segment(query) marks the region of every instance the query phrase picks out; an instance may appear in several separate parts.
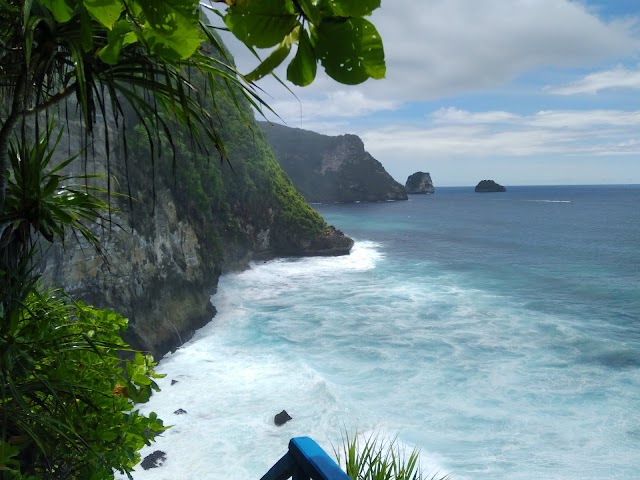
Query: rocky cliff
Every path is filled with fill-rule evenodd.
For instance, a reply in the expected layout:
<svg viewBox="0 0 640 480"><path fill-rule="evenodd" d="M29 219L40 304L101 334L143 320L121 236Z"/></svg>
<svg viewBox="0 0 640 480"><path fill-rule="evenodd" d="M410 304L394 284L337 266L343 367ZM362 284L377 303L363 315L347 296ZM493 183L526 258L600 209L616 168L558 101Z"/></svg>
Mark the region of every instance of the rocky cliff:
<svg viewBox="0 0 640 480"><path fill-rule="evenodd" d="M420 172L416 172L408 177L407 182L406 180L405 188L408 194L433 194L435 190L432 180L429 173Z"/></svg>
<svg viewBox="0 0 640 480"><path fill-rule="evenodd" d="M176 130L173 135L176 157L174 164L167 138L154 138L156 154L161 146L165 155L151 159L150 145L143 128L132 119L121 136L111 115L105 125L100 121L89 143L93 145L85 161L76 161L76 167L91 173L110 173L111 198L117 207L96 231L104 247L104 256L99 255L86 245L68 238L64 245L54 245L48 251L43 263L44 277L64 287L72 296L100 307L113 308L129 318L131 327L125 338L134 346L160 355L186 341L194 331L212 318L216 310L209 301L222 271L246 267L251 259L288 255L337 255L349 253L353 241L328 225L302 198L279 166L255 121L248 105L243 104L245 118L238 113L229 96L221 93L214 108L223 125L222 133L228 155L228 162L196 151L189 137ZM58 152L76 152L86 142L79 124L72 121ZM106 132L110 132L109 156L104 148Z"/></svg>
<svg viewBox="0 0 640 480"><path fill-rule="evenodd" d="M407 196L404 187L393 179L386 171L380 162L375 159L364 149L364 145L360 138L354 135L328 136L305 130L264 122L260 122L263 129L280 165L291 179L296 188L307 201L314 203L325 203L367 201L406 200Z"/></svg>

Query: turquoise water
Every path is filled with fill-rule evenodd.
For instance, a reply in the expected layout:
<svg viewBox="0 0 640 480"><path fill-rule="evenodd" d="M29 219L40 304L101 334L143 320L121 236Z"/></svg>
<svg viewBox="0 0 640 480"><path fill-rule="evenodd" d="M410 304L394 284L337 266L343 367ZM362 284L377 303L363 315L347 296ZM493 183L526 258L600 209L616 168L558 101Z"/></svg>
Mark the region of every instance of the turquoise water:
<svg viewBox="0 0 640 480"><path fill-rule="evenodd" d="M168 451L167 463L148 477L146 471L134 478L258 478L284 453L290 436L311 435L330 452L344 431L378 434L421 449L424 471L451 473L454 479L575 479L640 479L640 186L514 187L504 194L476 194L464 188L440 188L433 196L412 196L408 202L316 206L327 220L357 240L349 257L284 259L254 265L249 271L224 276L213 300L220 314L188 344L162 361L163 393L154 397L149 405L175 426L153 448ZM285 408L295 419L279 429L272 424L273 415ZM188 411L188 415L172 415L178 407Z"/></svg>

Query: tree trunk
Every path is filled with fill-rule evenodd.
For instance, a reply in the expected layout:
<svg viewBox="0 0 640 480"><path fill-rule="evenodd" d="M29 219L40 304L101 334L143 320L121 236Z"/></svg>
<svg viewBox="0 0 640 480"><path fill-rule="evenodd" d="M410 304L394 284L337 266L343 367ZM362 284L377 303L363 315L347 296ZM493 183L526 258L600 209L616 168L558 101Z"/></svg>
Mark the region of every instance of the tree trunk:
<svg viewBox="0 0 640 480"><path fill-rule="evenodd" d="M8 152L11 132L21 116L25 105L25 92L27 80L26 68L23 67L16 84L13 94L13 99L10 112L0 129L0 216L4 214L5 210L6 191L7 185L8 157Z"/></svg>

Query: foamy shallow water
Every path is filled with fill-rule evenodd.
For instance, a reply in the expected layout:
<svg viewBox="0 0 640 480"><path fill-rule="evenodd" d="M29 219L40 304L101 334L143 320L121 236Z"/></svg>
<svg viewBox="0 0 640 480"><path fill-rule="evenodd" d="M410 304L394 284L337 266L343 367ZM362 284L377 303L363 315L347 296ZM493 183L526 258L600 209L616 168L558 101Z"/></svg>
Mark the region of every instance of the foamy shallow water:
<svg viewBox="0 0 640 480"><path fill-rule="evenodd" d="M162 390L141 411L155 411L172 427L143 452L143 457L156 450L166 451L167 458L161 467L146 471L138 467L133 476L137 479L238 479L259 478L286 452L289 439L295 436L312 436L330 455L341 446L343 434L358 432L365 436L378 433L385 437L385 424L356 402L342 397L344 389L311 367L302 355L289 351L287 344L296 342L296 331L281 335L281 345L258 342L260 325L254 333L252 324L264 314L277 316L279 312L296 308L293 295L319 281L336 282L336 275L370 271L383 256L371 241L357 244L349 257L277 260L252 266L248 271L223 277L213 301L219 311L215 320L200 330L190 342L162 359L158 371L168 376L157 381ZM273 424L274 415L284 409L295 419L280 428ZM434 469L425 454L423 462L425 470ZM322 292L315 292L316 304L323 303ZM180 407L188 413L179 415L173 413Z"/></svg>

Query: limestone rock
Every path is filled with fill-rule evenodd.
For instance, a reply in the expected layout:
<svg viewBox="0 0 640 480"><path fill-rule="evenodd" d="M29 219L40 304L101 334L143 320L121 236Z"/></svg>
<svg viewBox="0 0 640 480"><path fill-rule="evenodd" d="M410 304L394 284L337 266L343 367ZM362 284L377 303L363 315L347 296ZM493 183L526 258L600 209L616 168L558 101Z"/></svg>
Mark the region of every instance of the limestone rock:
<svg viewBox="0 0 640 480"><path fill-rule="evenodd" d="M406 180L405 188L408 194L433 194L435 190L432 180L429 173L421 172L416 172L408 177L407 182Z"/></svg>
<svg viewBox="0 0 640 480"><path fill-rule="evenodd" d="M354 135L328 136L305 130L260 121L267 140L271 146L280 165L290 178L296 188L308 202L315 203L370 202L393 200L407 200L405 188L393 179L386 171L382 164L365 151L362 140Z"/></svg>
<svg viewBox="0 0 640 480"><path fill-rule="evenodd" d="M506 188L492 180L481 180L475 188L475 192L481 193L494 192L506 192Z"/></svg>

